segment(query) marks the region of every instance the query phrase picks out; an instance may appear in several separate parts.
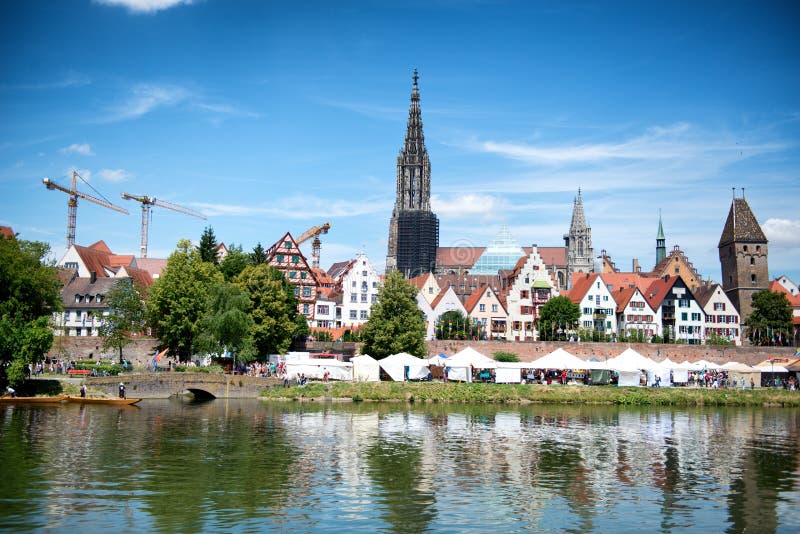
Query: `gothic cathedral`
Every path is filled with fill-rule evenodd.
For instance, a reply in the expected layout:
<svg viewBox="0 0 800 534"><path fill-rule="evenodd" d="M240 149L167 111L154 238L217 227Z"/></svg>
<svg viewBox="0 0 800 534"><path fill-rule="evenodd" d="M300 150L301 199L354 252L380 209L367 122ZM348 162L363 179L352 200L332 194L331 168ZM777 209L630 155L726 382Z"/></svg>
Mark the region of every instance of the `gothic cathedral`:
<svg viewBox="0 0 800 534"><path fill-rule="evenodd" d="M594 271L594 255L592 246L591 229L586 222L583 207L581 193L579 188L577 197L574 201L572 217L569 233L563 236L565 243L567 258L567 280L568 288L572 289L572 278L574 273L589 273Z"/></svg>
<svg viewBox="0 0 800 534"><path fill-rule="evenodd" d="M418 73L414 69L413 86L404 146L397 157L396 199L390 223L386 269L387 273L398 269L407 279L435 270L436 252L438 247L439 227L438 217L431 211L430 200L430 163L424 141L418 84Z"/></svg>

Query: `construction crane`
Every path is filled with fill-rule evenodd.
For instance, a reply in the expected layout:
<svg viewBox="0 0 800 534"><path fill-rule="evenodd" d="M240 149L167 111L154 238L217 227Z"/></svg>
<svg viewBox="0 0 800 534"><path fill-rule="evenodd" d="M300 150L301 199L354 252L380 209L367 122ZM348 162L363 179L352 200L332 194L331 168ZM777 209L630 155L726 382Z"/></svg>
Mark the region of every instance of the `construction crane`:
<svg viewBox="0 0 800 534"><path fill-rule="evenodd" d="M43 180L44 185L51 190L59 190L69 195L68 208L67 235L67 250L75 244L76 221L78 198L84 199L107 208L123 213L127 215L128 211L109 202L78 191L76 187L78 175L76 171L72 171L71 189L60 186L45 176Z"/></svg>
<svg viewBox="0 0 800 534"><path fill-rule="evenodd" d="M138 201L142 206L142 212L141 235L140 250L141 258L147 258L148 236L148 230L150 214L150 207L155 206L161 207L205 220L206 216L202 214L181 206L146 195L139 196L126 193L121 193L122 199Z"/></svg>
<svg viewBox="0 0 800 534"><path fill-rule="evenodd" d="M312 243L312 268L319 269L320 256L321 242L318 235L327 234L331 224L327 222L320 226L314 226L306 231L298 238L296 242L298 246L307 241L313 237L314 239Z"/></svg>

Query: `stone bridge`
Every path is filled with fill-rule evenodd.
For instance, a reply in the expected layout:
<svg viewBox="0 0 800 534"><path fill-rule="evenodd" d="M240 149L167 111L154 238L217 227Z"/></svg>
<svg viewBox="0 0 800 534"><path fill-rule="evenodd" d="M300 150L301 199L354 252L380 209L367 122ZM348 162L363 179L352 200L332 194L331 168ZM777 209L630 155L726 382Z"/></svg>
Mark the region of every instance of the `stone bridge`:
<svg viewBox="0 0 800 534"><path fill-rule="evenodd" d="M118 376L108 377L90 377L85 380L87 387L101 390L110 395L117 396L120 381L125 384L127 396L149 399L163 398L190 393L199 398L257 398L264 389L282 384L279 379L236 375L180 372L158 372L156 373L124 373Z"/></svg>

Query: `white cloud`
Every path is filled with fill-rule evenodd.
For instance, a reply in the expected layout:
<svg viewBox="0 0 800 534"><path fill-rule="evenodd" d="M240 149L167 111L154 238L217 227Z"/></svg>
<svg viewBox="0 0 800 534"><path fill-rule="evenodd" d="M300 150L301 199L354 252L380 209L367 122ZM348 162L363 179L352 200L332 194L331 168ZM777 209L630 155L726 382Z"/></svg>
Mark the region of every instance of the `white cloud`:
<svg viewBox="0 0 800 534"><path fill-rule="evenodd" d="M45 90L60 89L74 87L81 87L91 83L91 79L86 75L69 70L63 78L52 81L42 81L37 83L9 84L0 84L0 89L5 90L34 90L38 91Z"/></svg>
<svg viewBox="0 0 800 534"><path fill-rule="evenodd" d="M103 169L98 171L97 175L105 180L112 182L120 182L128 180L130 178L130 174L126 171L122 169Z"/></svg>
<svg viewBox="0 0 800 534"><path fill-rule="evenodd" d="M126 8L133 13L153 13L183 4L191 4L193 0L95 0L96 3L113 6L121 6Z"/></svg>
<svg viewBox="0 0 800 534"><path fill-rule="evenodd" d="M60 148L60 152L64 154L77 154L82 155L91 156L95 155L88 143L80 144L76 144L74 143L69 146L61 149Z"/></svg>
<svg viewBox="0 0 800 534"><path fill-rule="evenodd" d="M763 225L763 229L769 241L770 246L793 249L792 248L800 247L800 220L795 220L775 218L771 218L766 220Z"/></svg>
<svg viewBox="0 0 800 534"><path fill-rule="evenodd" d="M392 203L386 200L378 199L368 199L360 201L341 200L303 196L275 200L267 205L246 205L211 203L193 203L192 206L197 208L208 216L231 216L235 217L254 216L277 217L291 219L312 219L321 218L352 217L377 213L384 213L391 209Z"/></svg>
<svg viewBox="0 0 800 534"><path fill-rule="evenodd" d="M509 208L508 204L505 200L492 195L484 194L464 194L446 199L436 195L431 195L431 205L433 211L443 218L457 219L462 218L477 218L483 221L496 220L500 219Z"/></svg>
<svg viewBox="0 0 800 534"><path fill-rule="evenodd" d="M182 87L171 85L139 84L132 89L131 93L123 104L111 110L111 114L101 122L114 122L138 118L159 108L170 107L177 105L189 97L189 92Z"/></svg>

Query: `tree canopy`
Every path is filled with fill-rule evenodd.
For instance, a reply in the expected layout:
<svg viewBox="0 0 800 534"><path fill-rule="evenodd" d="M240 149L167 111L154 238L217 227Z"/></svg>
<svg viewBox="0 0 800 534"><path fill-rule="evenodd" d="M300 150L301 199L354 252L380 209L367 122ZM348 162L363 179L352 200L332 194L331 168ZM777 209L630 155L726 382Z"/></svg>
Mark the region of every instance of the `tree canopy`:
<svg viewBox="0 0 800 534"><path fill-rule="evenodd" d="M224 282L219 282L210 289L207 309L201 323L201 330L198 341L199 348L204 351L221 354L229 350L238 361L251 361L255 355L251 333L253 321L248 312L250 301L249 294L238 286Z"/></svg>
<svg viewBox="0 0 800 534"><path fill-rule="evenodd" d="M218 245L217 239L211 226L207 226L202 233L198 249L200 260L206 262L214 264L218 264L218 260L216 248Z"/></svg>
<svg viewBox="0 0 800 534"><path fill-rule="evenodd" d="M48 244L0 237L0 381L6 379L14 385L24 380L26 365L42 358L52 345L53 335L49 325L53 313L61 309L60 294L60 283L54 266L46 261L50 250Z"/></svg>
<svg viewBox="0 0 800 534"><path fill-rule="evenodd" d="M145 325L146 310L142 297L130 278L124 278L116 281L114 287L106 296L106 303L109 308L109 315L104 318L100 330L100 335L105 337L104 347L118 349L121 364L123 360L123 347L131 342L130 334L143 330Z"/></svg>
<svg viewBox="0 0 800 534"><path fill-rule="evenodd" d="M219 265L220 270L224 276L226 281L230 282L239 275L250 262L250 258L249 254L244 253L241 245L237 246L232 244L228 250L228 254Z"/></svg>
<svg viewBox="0 0 800 534"><path fill-rule="evenodd" d="M199 252L193 249L188 241L184 240L178 244L178 248L169 258L166 267L149 291L148 312L150 323L163 345L169 348L171 353L182 359L192 356L194 343L199 331L199 322L206 312L209 294L212 286L223 281L223 276L213 264L201 260Z"/></svg>
<svg viewBox="0 0 800 534"><path fill-rule="evenodd" d="M540 339L544 340L567 339L568 335L567 331L575 327L580 317L580 309L578 305L573 303L568 297L559 296L551 299L542 306L541 313L538 324ZM562 331L560 334L558 330Z"/></svg>
<svg viewBox="0 0 800 534"><path fill-rule="evenodd" d="M756 345L787 345L791 343L793 338L792 321L792 309L790 304L783 293L772 292L767 289L754 293L752 302L753 310L750 316L746 319L745 324L748 330L747 335L751 342Z"/></svg>
<svg viewBox="0 0 800 534"><path fill-rule="evenodd" d="M383 287L379 290L376 303L372 305L370 317L361 330L361 338L364 343L361 353L368 354L377 359L381 359L393 354L404 352L420 357L428 355L425 340L426 329L423 315L418 308L415 299L418 290L410 285L399 272L393 271L387 275Z"/></svg>
<svg viewBox="0 0 800 534"><path fill-rule="evenodd" d="M249 260L252 265L256 265L264 263L267 263L267 259L266 252L262 246L262 245L259 241L249 255Z"/></svg>

